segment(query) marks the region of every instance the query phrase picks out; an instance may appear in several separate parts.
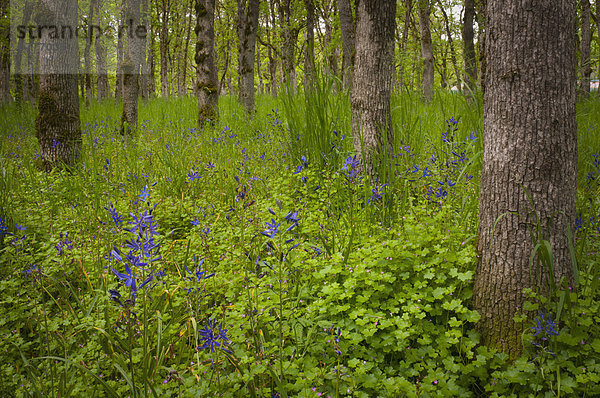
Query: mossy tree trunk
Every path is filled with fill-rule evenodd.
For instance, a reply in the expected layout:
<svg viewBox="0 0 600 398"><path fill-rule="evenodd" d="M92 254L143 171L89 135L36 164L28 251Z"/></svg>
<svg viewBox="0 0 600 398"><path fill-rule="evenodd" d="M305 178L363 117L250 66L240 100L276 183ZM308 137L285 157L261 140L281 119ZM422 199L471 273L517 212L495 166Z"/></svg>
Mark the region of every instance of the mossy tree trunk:
<svg viewBox="0 0 600 398"><path fill-rule="evenodd" d="M40 148L40 159L42 168L48 171L55 167L63 165L70 167L75 166L80 161L81 143L81 135L78 92L78 42L74 32L77 26L77 2L72 0L40 0L37 5L36 24L40 25L66 27L66 32L58 38L51 36L53 30L45 29L40 39L40 86L38 102L39 113L35 121L36 133Z"/></svg>
<svg viewBox="0 0 600 398"><path fill-rule="evenodd" d="M252 115L255 111L254 65L259 11L259 0L238 0L238 24L237 28L238 34L238 48L239 60L238 64L239 70L239 99L246 111L248 115Z"/></svg>
<svg viewBox="0 0 600 398"><path fill-rule="evenodd" d="M218 98L219 94L218 89L219 83L216 69L214 43L215 39L214 22L215 0L196 0L195 9L197 18L195 31L197 39L195 60L197 65L197 89L195 90L198 98L198 122L201 129L207 123L216 123L219 117L218 104Z"/></svg>
<svg viewBox="0 0 600 398"><path fill-rule="evenodd" d="M351 98L352 122L352 129L354 140L354 147L361 160L365 172L373 177L385 155L391 156L394 141L391 117L391 91L393 76L394 42L396 3L386 0L360 1L358 8L358 20L356 30L356 49Z"/></svg>
<svg viewBox="0 0 600 398"><path fill-rule="evenodd" d="M522 289L538 285L530 277L529 260L535 246L529 232L537 230L538 224L533 212L537 212L543 237L552 246L554 277L557 282L563 277L571 282L573 274L568 245L567 230L575 224L577 148L576 115L575 0L550 1L508 0L487 1L486 18L486 87L484 97L484 144L479 221L478 262L473 295L475 308L481 315L478 327L485 344L515 357L522 352L521 336L524 324L514 323L513 316L522 309L525 299ZM549 274L541 272L542 292L551 289ZM532 205L526 193L531 195Z"/></svg>

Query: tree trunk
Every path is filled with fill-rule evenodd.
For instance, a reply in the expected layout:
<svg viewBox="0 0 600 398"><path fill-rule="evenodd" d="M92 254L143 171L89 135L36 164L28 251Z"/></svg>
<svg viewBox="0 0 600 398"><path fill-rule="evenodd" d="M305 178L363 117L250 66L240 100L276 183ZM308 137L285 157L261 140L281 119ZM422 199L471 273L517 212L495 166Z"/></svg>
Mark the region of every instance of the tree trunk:
<svg viewBox="0 0 600 398"><path fill-rule="evenodd" d="M259 0L238 0L238 28L239 79L239 99L249 116L255 113L254 69L255 55L259 10Z"/></svg>
<svg viewBox="0 0 600 398"><path fill-rule="evenodd" d="M399 40L400 44L400 54L404 54L407 44L409 33L410 22L412 9L412 0L406 0L406 10L404 23L401 40ZM400 88L406 87L404 63L401 56L401 60L397 68L398 76L398 84Z"/></svg>
<svg viewBox="0 0 600 398"><path fill-rule="evenodd" d="M78 43L75 31L77 24L77 2L70 0L39 0L36 25L71 27L72 35L66 34L61 38L51 37L50 29L42 30L40 41L40 89L38 103L39 112L35 121L36 133L40 148L41 167L48 171L63 164L70 168L79 162L82 142L81 135L77 86L79 64Z"/></svg>
<svg viewBox="0 0 600 398"><path fill-rule="evenodd" d="M564 276L570 284L573 275L568 247L567 232L575 223L576 175L577 160L576 103L575 1L537 1L533 7L529 0L495 0L487 2L486 47L486 88L484 96L484 149L481 188L478 245L479 259L474 287L474 307L481 315L478 328L486 345L516 357L522 352L521 336L524 325L513 321L514 314L523 310L524 299L523 288L536 288L538 283L530 278L529 259L535 247L529 232L535 233L537 224L533 212L537 212L544 236L536 238L549 241L552 249L554 277L557 282ZM548 283L541 291L547 293L552 284ZM541 279L549 281L548 274L543 274ZM528 199L527 194L531 195L533 205Z"/></svg>
<svg viewBox="0 0 600 398"><path fill-rule="evenodd" d="M195 9L197 18L195 31L197 36L195 60L197 65L197 83L196 92L198 99L198 122L201 129L207 123L214 123L218 122L219 113L218 106L219 86L215 62L215 56L214 43L215 39L214 22L215 0L196 0Z"/></svg>
<svg viewBox="0 0 600 398"><path fill-rule="evenodd" d="M105 99L109 97L110 89L108 78L106 62L106 50L103 36L98 36L95 41L96 68L97 76L97 95L98 99ZM95 23L98 26L102 26L102 17L99 11L102 6L102 0L92 0L91 3L93 6L95 18L96 18Z"/></svg>
<svg viewBox="0 0 600 398"><path fill-rule="evenodd" d="M162 0L162 9L161 16L162 14L161 28L159 33L160 49L160 69L161 91L161 95L165 98L169 96L168 71L168 56L169 34L169 10L171 6L171 0Z"/></svg>
<svg viewBox="0 0 600 398"><path fill-rule="evenodd" d="M429 16L430 14L430 5L429 0L419 0L419 20L421 39L421 43L423 63L423 69L422 92L423 96L428 102L432 99L434 83L433 49L431 36Z"/></svg>
<svg viewBox="0 0 600 398"><path fill-rule="evenodd" d="M474 90L477 80L477 63L474 42L474 33L473 26L475 15L475 5L474 0L465 0L464 7L464 11L462 31L463 45L463 51L465 75L465 83L470 91Z"/></svg>
<svg viewBox="0 0 600 398"><path fill-rule="evenodd" d="M279 7L279 11L280 25L282 29L282 42L281 53L284 76L284 80L288 87L293 92L295 92L297 85L297 80L295 68L295 50L297 39L299 32L297 28L292 27L291 16L291 0L277 0Z"/></svg>
<svg viewBox="0 0 600 398"><path fill-rule="evenodd" d="M149 77L147 56L148 50L148 36L144 35L140 40L141 51L140 58L141 65L140 70L140 80L139 84L142 98L146 100L149 96ZM149 22L151 18L149 11L148 2L150 0L141 0L141 13L140 20L141 25L146 27L148 34L152 34L149 27Z"/></svg>
<svg viewBox="0 0 600 398"><path fill-rule="evenodd" d="M353 144L358 156L361 160L365 173L374 177L385 155L391 156L393 152L394 139L391 117L391 90L393 73L395 17L396 3L385 0L360 1L358 8L358 21L356 29L355 64L351 97Z"/></svg>
<svg viewBox="0 0 600 398"><path fill-rule="evenodd" d="M477 73L479 85L483 93L485 93L486 69L486 53L485 49L486 43L486 34L485 30L486 18L486 6L487 0L474 0L475 2L476 13L478 28L477 40L478 52L478 60L477 64L479 68Z"/></svg>
<svg viewBox="0 0 600 398"><path fill-rule="evenodd" d="M307 14L306 27L306 36L305 59L304 58L305 80L304 85L305 89L311 86L315 78L315 62L314 64L315 56L315 39L314 35L315 17L315 13L313 0L304 0Z"/></svg>
<svg viewBox="0 0 600 398"><path fill-rule="evenodd" d="M343 55L343 76L344 86L347 90L351 88L352 76L355 54L355 28L353 15L350 0L338 0L338 5L342 43Z"/></svg>
<svg viewBox="0 0 600 398"><path fill-rule="evenodd" d="M12 101L12 98L10 90L10 67L11 63L10 50L10 3L6 0L0 0L0 104L8 103Z"/></svg>
<svg viewBox="0 0 600 398"><path fill-rule="evenodd" d="M117 46L117 56L116 73L115 96L116 99L122 98L123 94L124 84L123 63L124 59L124 54L123 35L118 33ZM121 6L120 27L126 24L125 18L125 14L126 0L121 0Z"/></svg>
<svg viewBox="0 0 600 398"><path fill-rule="evenodd" d="M587 96L590 92L590 79L592 70L591 65L591 17L590 4L589 0L581 0L581 41L580 78L580 89L583 94Z"/></svg>
<svg viewBox="0 0 600 398"><path fill-rule="evenodd" d="M123 80L123 111L121 121L121 134L131 134L137 126L138 118L138 108L139 78L142 54L143 49L142 44L142 37L146 35L139 31L141 20L140 0L127 0L126 21L126 34L122 35L127 38L127 52L122 66Z"/></svg>
<svg viewBox="0 0 600 398"><path fill-rule="evenodd" d="M456 54L452 37L452 33L450 28L448 15L444 9L444 7L440 0L438 0L438 4L441 12L443 16L445 29L446 34L450 51L450 56L456 78L456 86L460 91L462 86L462 81L460 73L458 67L456 58Z"/></svg>
<svg viewBox="0 0 600 398"><path fill-rule="evenodd" d="M150 44L148 47L148 86L149 96L151 97L155 96L156 92L155 67L156 67L155 62L154 50L155 44L155 33L152 24L150 26Z"/></svg>
<svg viewBox="0 0 600 398"><path fill-rule="evenodd" d="M185 42L182 59L182 85L179 90L181 95L185 96L188 92L187 78L188 60L188 54L189 44L191 36L192 18L192 12L195 6L194 5L196 0L191 0L190 5L191 11L190 9L189 16L187 26L187 30L185 40ZM214 86L218 89L218 83ZM213 18L213 27L214 25L214 16ZM213 30L214 33L214 27Z"/></svg>

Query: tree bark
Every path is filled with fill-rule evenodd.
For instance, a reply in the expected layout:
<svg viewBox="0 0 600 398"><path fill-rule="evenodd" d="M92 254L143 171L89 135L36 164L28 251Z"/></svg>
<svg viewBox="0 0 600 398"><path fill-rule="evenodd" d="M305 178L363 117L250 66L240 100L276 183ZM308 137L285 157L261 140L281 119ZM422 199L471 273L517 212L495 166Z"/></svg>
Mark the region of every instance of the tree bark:
<svg viewBox="0 0 600 398"><path fill-rule="evenodd" d="M150 24L150 44L148 47L148 88L149 96L152 97L156 95L156 90L155 69L156 69L154 52L155 42L155 35L154 28L152 24Z"/></svg>
<svg viewBox="0 0 600 398"><path fill-rule="evenodd" d="M28 97L27 91L27 76L24 72L22 66L23 56L25 49L25 38L20 36L17 40L17 47L14 56L14 70L15 92L15 101L20 102ZM31 0L27 0L24 5L21 23L22 26L27 26L29 23L33 9L34 4Z"/></svg>
<svg viewBox="0 0 600 398"><path fill-rule="evenodd" d="M86 31L85 39L86 38L84 50L84 62L85 94L85 98L86 106L89 107L91 99L92 91L92 81L91 58L90 53L92 44L94 40L95 29L93 28L93 24L95 12L95 8L94 1L90 1L89 8L89 12L87 16Z"/></svg>
<svg viewBox="0 0 600 398"><path fill-rule="evenodd" d="M515 313L522 310L524 301L523 289L537 286L536 280L530 279L529 259L535 247L529 232L537 227L533 212L537 212L545 240L550 242L554 259L554 277L557 282L564 276L570 282L573 276L566 231L575 224L576 177L577 157L576 108L575 0L554 1L544 0L532 3L528 0L496 0L487 2L486 45L486 88L484 96L484 149L481 188L478 243L479 259L474 287L474 307L482 315L478 325L484 344L516 357L522 352L521 336L524 325L513 321ZM531 206L526 193L532 196ZM548 282L549 274L541 277Z"/></svg>
<svg viewBox="0 0 600 398"><path fill-rule="evenodd" d="M108 78L106 62L106 50L103 37L99 35L94 42L96 59L97 85L97 95L98 99L105 99L109 97L110 89ZM102 23L102 17L99 11L102 6L102 0L92 0L91 3L93 7L95 18L95 24L98 26L104 26Z"/></svg>
<svg viewBox="0 0 600 398"><path fill-rule="evenodd" d="M147 99L149 96L149 74L147 57L148 49L148 35L144 35L140 42L141 49L140 60L141 64L140 71L140 80L139 84L142 99ZM146 27L148 34L152 34L149 27L150 16L151 17L148 4L148 0L141 0L141 13L140 20L141 25Z"/></svg>
<svg viewBox="0 0 600 398"><path fill-rule="evenodd" d="M412 0L405 0L406 8L405 17L401 39L399 40L400 44L399 49L402 55L406 49L409 33L410 22L412 10ZM404 61L403 63L402 58L397 68L398 76L398 86L403 89L406 85Z"/></svg>
<svg viewBox="0 0 600 398"><path fill-rule="evenodd" d="M343 78L344 86L347 90L351 88L352 76L352 72L354 64L355 54L355 28L353 15L350 0L338 0L338 5L342 43L343 57L342 61L343 67Z"/></svg>
<svg viewBox="0 0 600 398"><path fill-rule="evenodd" d="M590 79L592 70L591 67L591 17L590 4L589 0L581 0L581 48L580 71L580 90L583 95L589 95L590 91Z"/></svg>
<svg viewBox="0 0 600 398"><path fill-rule="evenodd" d="M10 68L11 64L10 47L10 2L7 0L0 0L0 103L2 104L12 102L12 96L10 90Z"/></svg>
<svg viewBox="0 0 600 398"><path fill-rule="evenodd" d="M281 53L284 76L284 81L293 92L295 92L297 85L297 80L295 68L295 50L299 29L292 26L291 16L292 12L291 7L291 0L277 0L279 7L279 11L280 25L282 29L282 42Z"/></svg>
<svg viewBox="0 0 600 398"><path fill-rule="evenodd" d="M385 155L390 156L393 152L394 138L391 117L391 90L393 74L395 17L396 3L385 0L360 1L358 8L358 20L356 30L356 43L355 65L351 97L353 144L358 156L361 160L364 172L374 177Z"/></svg>
<svg viewBox="0 0 600 398"><path fill-rule="evenodd" d="M429 0L419 0L419 21L421 37L421 44L423 64L423 69L422 92L423 96L428 102L432 99L434 83L434 74L433 49L431 36L429 16L430 14L430 5Z"/></svg>
<svg viewBox="0 0 600 398"><path fill-rule="evenodd" d="M124 89L124 76L123 71L124 53L123 34L118 34L116 54L117 59L116 70L115 97L117 99L122 98ZM120 25L121 27L126 24L125 17L126 0L121 0L120 19Z"/></svg>
<svg viewBox="0 0 600 398"><path fill-rule="evenodd" d="M145 34L140 32L141 15L140 0L127 0L126 21L126 28L127 50L125 58L122 66L123 80L123 111L121 121L121 134L131 134L137 126L138 118L139 73L140 74L142 53L143 49L142 44L142 39Z"/></svg>
<svg viewBox="0 0 600 398"><path fill-rule="evenodd" d="M40 166L48 171L55 167L63 165L70 167L74 166L79 162L82 142L81 137L79 110L79 101L77 92L79 65L78 43L75 31L77 24L77 2L70 0L40 0L37 5L37 12L36 25L41 26L61 26L70 28L72 35L67 33L61 38L51 37L51 29L43 30L40 40L40 87L38 103L39 113L35 120L36 133L40 148Z"/></svg>
<svg viewBox="0 0 600 398"><path fill-rule="evenodd" d="M196 92L198 99L198 122L201 129L207 123L214 123L218 122L219 113L218 108L219 84L215 62L215 56L214 43L215 39L214 22L215 0L196 0L195 8L197 19L195 31L197 36L195 60L197 65L197 83Z"/></svg>
<svg viewBox="0 0 600 398"><path fill-rule="evenodd" d="M259 0L238 0L238 39L239 69L239 99L249 116L255 113L254 69L256 42L259 11Z"/></svg>
<svg viewBox="0 0 600 398"><path fill-rule="evenodd" d="M475 15L475 5L474 0L465 0L464 7L464 11L462 31L463 45L463 51L465 75L465 83L470 91L474 90L477 80L477 62L474 43L474 33L473 26Z"/></svg>
<svg viewBox="0 0 600 398"><path fill-rule="evenodd" d="M485 48L486 42L486 34L485 30L486 18L486 6L487 0L474 0L475 2L477 24L478 24L477 42L478 52L478 60L477 64L479 69L477 74L479 86L484 94L485 93L486 71L486 52Z"/></svg>

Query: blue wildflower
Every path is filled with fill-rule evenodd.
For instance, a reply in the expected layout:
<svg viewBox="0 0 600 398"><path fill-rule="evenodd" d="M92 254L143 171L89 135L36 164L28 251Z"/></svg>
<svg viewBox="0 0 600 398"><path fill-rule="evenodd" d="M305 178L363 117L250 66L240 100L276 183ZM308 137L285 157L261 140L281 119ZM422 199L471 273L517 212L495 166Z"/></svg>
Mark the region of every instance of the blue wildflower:
<svg viewBox="0 0 600 398"><path fill-rule="evenodd" d="M229 344L230 340L227 336L227 329L223 329L222 324L219 325L217 330L216 320L208 319L205 328L199 331L200 337L204 342L202 346L198 347L201 349L208 348L212 354L215 350L215 349L220 348L224 351L231 353L231 351L225 347Z"/></svg>

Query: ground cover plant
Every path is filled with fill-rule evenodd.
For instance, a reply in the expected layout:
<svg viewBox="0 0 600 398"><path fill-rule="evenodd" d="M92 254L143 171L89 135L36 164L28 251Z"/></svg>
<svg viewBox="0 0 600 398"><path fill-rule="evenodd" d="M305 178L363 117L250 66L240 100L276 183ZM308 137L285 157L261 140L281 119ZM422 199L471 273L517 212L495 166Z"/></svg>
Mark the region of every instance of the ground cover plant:
<svg viewBox="0 0 600 398"><path fill-rule="evenodd" d="M257 115L249 121L235 99L221 98L219 126L196 128L195 98L155 99L140 103L140 127L133 138L123 139L119 132L119 107L112 101L82 105L83 159L77 170L40 173L33 121L35 110L26 104L2 109L0 123L0 300L1 396L173 396L337 397L496 396L597 396L600 392L600 336L598 254L600 243L600 151L598 107L594 99L579 103L578 219L573 228L577 284L546 297L532 289L522 314L524 354L515 361L482 345L474 327L480 315L470 307L476 261L478 187L482 147L481 99L441 93L427 106L409 92L391 99L396 144L382 181L372 181L360 171L352 148L348 97L325 88L317 96L259 97Z"/></svg>

